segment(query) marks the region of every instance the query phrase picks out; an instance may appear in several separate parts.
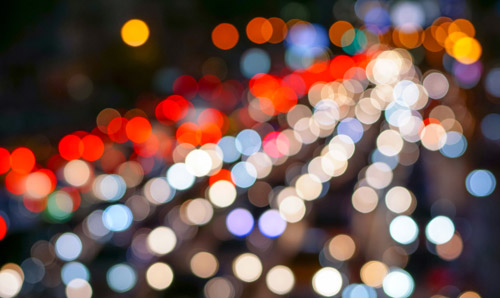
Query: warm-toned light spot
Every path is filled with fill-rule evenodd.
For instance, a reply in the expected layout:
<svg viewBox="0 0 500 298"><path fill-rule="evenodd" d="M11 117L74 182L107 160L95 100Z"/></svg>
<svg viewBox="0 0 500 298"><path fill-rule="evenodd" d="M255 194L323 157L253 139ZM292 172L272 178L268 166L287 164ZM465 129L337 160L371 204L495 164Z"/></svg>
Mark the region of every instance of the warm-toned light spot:
<svg viewBox="0 0 500 298"><path fill-rule="evenodd" d="M128 45L133 47L137 47L143 45L147 40L149 36L149 29L147 25L144 21L137 19L131 19L124 24L121 31L122 40Z"/></svg>
<svg viewBox="0 0 500 298"><path fill-rule="evenodd" d="M128 138L133 142L138 143L142 143L146 141L150 136L152 132L152 128L150 122L146 118L140 117L135 117L127 122L126 127L126 133Z"/></svg>
<svg viewBox="0 0 500 298"><path fill-rule="evenodd" d="M226 23L222 23L216 26L212 32L212 40L214 45L218 48L224 50L228 50L234 47L237 43L239 39L239 34L236 28L232 24Z"/></svg>
<svg viewBox="0 0 500 298"><path fill-rule="evenodd" d="M330 27L329 31L329 35L331 42L335 45L339 47L342 47L342 36L348 31L353 29L353 27L349 22L343 21L337 21Z"/></svg>
<svg viewBox="0 0 500 298"><path fill-rule="evenodd" d="M19 147L12 152L10 156L10 163L12 170L18 173L22 174L26 174L30 172L33 168L35 164L35 157L32 151L25 147Z"/></svg>
<svg viewBox="0 0 500 298"><path fill-rule="evenodd" d="M267 19L260 17L256 17L250 21L247 25L246 29L246 33L249 40L257 44L262 44L270 40L273 34L273 27L271 23Z"/></svg>

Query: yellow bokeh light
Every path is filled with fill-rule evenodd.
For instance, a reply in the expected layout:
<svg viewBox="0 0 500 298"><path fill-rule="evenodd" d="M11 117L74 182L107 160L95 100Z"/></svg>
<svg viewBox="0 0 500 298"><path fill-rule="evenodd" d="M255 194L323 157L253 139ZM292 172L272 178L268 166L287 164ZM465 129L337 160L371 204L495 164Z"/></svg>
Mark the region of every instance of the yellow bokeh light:
<svg viewBox="0 0 500 298"><path fill-rule="evenodd" d="M459 39L453 46L453 56L460 62L464 64L471 64L475 62L480 58L482 51L481 46L477 40L471 37L466 36Z"/></svg>
<svg viewBox="0 0 500 298"><path fill-rule="evenodd" d="M144 21L137 19L131 19L124 24L121 29L121 36L123 41L128 45L133 47L137 47L142 45L148 40L149 36L149 29L147 25Z"/></svg>

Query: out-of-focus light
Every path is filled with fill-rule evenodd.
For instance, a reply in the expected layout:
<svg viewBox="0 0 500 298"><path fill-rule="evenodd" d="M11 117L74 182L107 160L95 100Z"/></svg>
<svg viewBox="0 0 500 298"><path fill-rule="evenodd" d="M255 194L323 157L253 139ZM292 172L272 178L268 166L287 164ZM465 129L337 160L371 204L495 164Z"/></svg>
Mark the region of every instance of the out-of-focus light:
<svg viewBox="0 0 500 298"><path fill-rule="evenodd" d="M185 164L189 172L193 175L197 177L201 177L207 175L210 171L212 167L212 160L207 152L203 150L199 149L195 149L188 153L185 160Z"/></svg>
<svg viewBox="0 0 500 298"><path fill-rule="evenodd" d="M85 185L89 181L91 173L91 170L89 166L85 161L79 160L72 160L65 165L63 170L63 174L65 179L69 184L73 186L78 187Z"/></svg>
<svg viewBox="0 0 500 298"><path fill-rule="evenodd" d="M345 261L349 259L354 255L356 248L355 242L349 235L341 234L331 239L328 245L328 251L331 256L340 261Z"/></svg>
<svg viewBox="0 0 500 298"><path fill-rule="evenodd" d="M385 277L383 281L383 289L386 294L391 297L398 298L404 298L409 297L413 292L415 286L414 281L410 274L404 270L397 268L393 268Z"/></svg>
<svg viewBox="0 0 500 298"><path fill-rule="evenodd" d="M166 175L168 183L174 188L179 190L183 190L187 189L192 186L195 180L195 176L189 171L187 166L183 163L176 163L169 168Z"/></svg>
<svg viewBox="0 0 500 298"><path fill-rule="evenodd" d="M382 189L388 186L391 182L393 178L393 174L391 168L386 164L382 162L376 162L369 166L366 171L366 179L369 185L376 189Z"/></svg>
<svg viewBox="0 0 500 298"><path fill-rule="evenodd" d="M376 288L378 288L382 286L385 277L389 271L388 267L383 263L379 261L369 261L362 266L360 272L360 276L362 281L369 286Z"/></svg>
<svg viewBox="0 0 500 298"><path fill-rule="evenodd" d="M314 291L320 295L327 297L333 296L340 292L342 285L342 277L339 271L332 267L325 267L316 272L313 277L312 282L313 287Z"/></svg>
<svg viewBox="0 0 500 298"><path fill-rule="evenodd" d="M149 37L149 29L147 25L144 21L137 19L131 19L124 24L121 29L121 36L123 41L128 45L133 47L137 47L142 45L146 42Z"/></svg>
<svg viewBox="0 0 500 298"><path fill-rule="evenodd" d="M257 44L262 44L270 40L273 34L273 27L272 23L268 20L264 18L260 17L256 17L249 22L246 27L246 31L248 39L253 42Z"/></svg>
<svg viewBox="0 0 500 298"><path fill-rule="evenodd" d="M427 238L431 243L438 244L442 244L446 243L451 240L455 232L455 227L451 219L445 216L438 216L434 218L427 224L425 232Z"/></svg>
<svg viewBox="0 0 500 298"><path fill-rule="evenodd" d="M236 140L234 137L230 136L225 136L219 140L218 144L217 144L221 149L223 153L223 161L229 163L236 161L240 156L241 154L238 150L236 146Z"/></svg>
<svg viewBox="0 0 500 298"><path fill-rule="evenodd" d="M334 45L338 47L342 47L342 36L348 31L354 29L352 25L348 22L340 20L341 21L338 21L333 24L332 25L329 30L329 36L330 40Z"/></svg>
<svg viewBox="0 0 500 298"><path fill-rule="evenodd" d="M373 188L366 186L362 186L355 190L352 196L352 204L355 209L359 212L364 213L368 213L374 211L377 206L379 198L377 192Z"/></svg>
<svg viewBox="0 0 500 298"><path fill-rule="evenodd" d="M258 223L259 229L262 234L270 238L275 238L281 235L285 230L287 225L285 220L280 215L279 211L271 209L264 212L260 217Z"/></svg>
<svg viewBox="0 0 500 298"><path fill-rule="evenodd" d="M104 174L97 177L94 181L93 189L96 196L101 199L107 201L116 201L123 197L126 191L126 184L122 177L118 175L114 174L108 175Z"/></svg>
<svg viewBox="0 0 500 298"><path fill-rule="evenodd" d="M56 254L61 260L68 261L72 261L79 257L82 251L82 243L80 239L76 234L67 232L61 235L56 241L55 246L55 250Z"/></svg>
<svg viewBox="0 0 500 298"><path fill-rule="evenodd" d="M421 142L424 147L432 151L436 151L442 148L446 143L447 139L447 135L446 131L441 124L435 123L430 123L423 128L420 133Z"/></svg>
<svg viewBox="0 0 500 298"><path fill-rule="evenodd" d="M103 211L101 210L96 210L89 214L86 220L86 225L91 237L95 239L98 239L107 235L110 231L105 225L103 219Z"/></svg>
<svg viewBox="0 0 500 298"><path fill-rule="evenodd" d="M212 41L215 46L220 49L224 50L228 50L234 47L237 43L239 39L239 34L235 26L231 24L227 23L221 23L214 28L212 32Z"/></svg>
<svg viewBox="0 0 500 298"><path fill-rule="evenodd" d="M30 173L26 178L25 181L26 196L27 195L32 198L36 199L40 199L47 196L53 189L52 180L46 172L40 171Z"/></svg>
<svg viewBox="0 0 500 298"><path fill-rule="evenodd" d="M19 147L14 150L10 155L10 166L13 171L20 174L28 174L32 170L35 165L36 160L34 155L32 151L25 147Z"/></svg>
<svg viewBox="0 0 500 298"><path fill-rule="evenodd" d="M399 186L395 186L388 191L385 196L385 204L389 210L395 213L403 213L407 211L411 207L412 201L412 195L409 190L403 187Z"/></svg>
<svg viewBox="0 0 500 298"><path fill-rule="evenodd" d="M214 211L212 206L208 200L202 198L198 198L192 200L187 203L186 208L186 215L187 219L191 224L198 225L204 225L208 223L212 219Z"/></svg>
<svg viewBox="0 0 500 298"><path fill-rule="evenodd" d="M121 204L114 204L116 205L111 205L106 208L103 212L102 216L102 220L105 227L111 231L118 232L124 231L129 228L132 223L133 219L133 215L129 208L125 205Z"/></svg>
<svg viewBox="0 0 500 298"><path fill-rule="evenodd" d="M89 272L86 266L81 263L77 262L72 262L64 264L61 270L61 278L64 284L67 285L73 280L76 279L82 279L88 281L90 276Z"/></svg>
<svg viewBox="0 0 500 298"><path fill-rule="evenodd" d="M269 270L266 276L266 284L270 291L278 295L284 295L288 293L293 289L295 282L295 278L293 272L288 267L281 265L277 265Z"/></svg>
<svg viewBox="0 0 500 298"><path fill-rule="evenodd" d="M437 245L436 246L436 251L440 258L445 259L443 260L451 261L456 259L461 255L463 248L463 241L461 237L456 233L455 233L451 239L447 242L443 244Z"/></svg>
<svg viewBox="0 0 500 298"><path fill-rule="evenodd" d="M251 163L247 162L239 162L232 167L231 171L231 175L232 179L237 186L243 188L247 188L251 186L255 183L257 176L257 172L255 168Z"/></svg>
<svg viewBox="0 0 500 298"><path fill-rule="evenodd" d="M240 153L244 155L249 156L256 152L260 150L262 144L262 140L257 132L251 129L245 129L239 133L236 137L236 142L235 146Z"/></svg>
<svg viewBox="0 0 500 298"><path fill-rule="evenodd" d="M446 142L444 145L440 150L441 153L445 156L451 158L456 158L462 156L465 152L467 148L467 141L466 139L461 133L453 131L451 131L447 133Z"/></svg>
<svg viewBox="0 0 500 298"><path fill-rule="evenodd" d="M156 205L161 204L168 202L172 200L175 194L175 189L172 188L167 181L167 179L162 177L158 177L149 180L144 186L143 190L144 194L148 201Z"/></svg>
<svg viewBox="0 0 500 298"><path fill-rule="evenodd" d="M25 280L26 282L31 284L35 284L41 281L45 275L45 268L43 262L36 258L27 258L21 265L22 270L25 274Z"/></svg>
<svg viewBox="0 0 500 298"><path fill-rule="evenodd" d="M498 114L492 113L487 115L482 119L481 124L481 129L482 133L487 139L495 141L500 140L500 130L496 128L500 127L500 114ZM500 87L500 81L499 83L498 87L499 85Z"/></svg>
<svg viewBox="0 0 500 298"><path fill-rule="evenodd" d="M414 220L410 217L405 215L400 215L392 220L389 226L389 231L392 238L397 242L403 244L409 244L413 242L417 238L419 230L417 225Z"/></svg>
<svg viewBox="0 0 500 298"><path fill-rule="evenodd" d="M403 80L399 82L398 82L394 88L393 91L393 96L395 100L400 102L409 106L411 106L416 103L420 95L420 93L417 85L411 81L407 80Z"/></svg>
<svg viewBox="0 0 500 298"><path fill-rule="evenodd" d="M236 277L241 280L245 282L252 282L257 280L261 276L262 272L262 264L259 258L255 255L251 253L245 253L238 256L233 262L233 271Z"/></svg>
<svg viewBox="0 0 500 298"><path fill-rule="evenodd" d="M4 217L0 216L0 240L2 240L5 236L7 232L7 223Z"/></svg>
<svg viewBox="0 0 500 298"><path fill-rule="evenodd" d="M177 238L174 232L171 228L165 226L161 226L156 228L150 232L147 238L147 243L150 250L155 254L160 256L165 255L171 252L175 247L177 243Z"/></svg>
<svg viewBox="0 0 500 298"><path fill-rule="evenodd" d="M493 96L498 97L500 97L500 68L494 68L490 70L485 79L485 87L487 92Z"/></svg>
<svg viewBox="0 0 500 298"><path fill-rule="evenodd" d="M232 183L228 181L224 180L219 180L212 185L209 189L208 195L211 203L216 206L222 208L230 206L234 202L236 198L237 192L236 194L236 189Z"/></svg>
<svg viewBox="0 0 500 298"><path fill-rule="evenodd" d="M351 284L344 289L342 293L342 297L345 298L376 298L377 296L375 290L371 287L367 285L361 284Z"/></svg>
<svg viewBox="0 0 500 298"><path fill-rule="evenodd" d="M376 141L378 149L381 153L387 156L393 156L398 154L402 150L404 143L399 133L394 130L389 129L384 131L379 134Z"/></svg>
<svg viewBox="0 0 500 298"><path fill-rule="evenodd" d="M481 298L481 296L477 293L473 291L465 291L467 292L463 292L458 298Z"/></svg>
<svg viewBox="0 0 500 298"><path fill-rule="evenodd" d="M235 289L231 281L226 278L222 277L216 277L206 282L204 289L204 293L207 298L234 298L236 294Z"/></svg>
<svg viewBox="0 0 500 298"><path fill-rule="evenodd" d="M482 52L482 48L479 42L475 39L471 37L466 36L461 38L456 41L453 47L453 55L455 59L464 64L471 64L477 61L480 57Z"/></svg>
<svg viewBox="0 0 500 298"><path fill-rule="evenodd" d="M109 269L106 275L106 279L109 286L112 290L118 293L123 293L128 291L132 289L135 285L137 281L137 275L135 271L132 267L127 264L117 264Z"/></svg>
<svg viewBox="0 0 500 298"><path fill-rule="evenodd" d="M469 89L477 85L481 77L483 69L482 62L479 60L475 62L470 64L464 64L457 61L454 61L452 68L452 72L454 75L459 86L465 89Z"/></svg>
<svg viewBox="0 0 500 298"><path fill-rule="evenodd" d="M303 199L308 201L317 199L320 195L323 188L322 184L320 179L314 175L310 174L304 174L298 178L295 184L295 187L298 195Z"/></svg>
<svg viewBox="0 0 500 298"><path fill-rule="evenodd" d="M170 286L174 278L174 274L170 266L162 262L158 262L153 264L147 269L146 274L146 281L153 289L158 290L164 290Z"/></svg>
<svg viewBox="0 0 500 298"><path fill-rule="evenodd" d="M243 75L247 78L251 78L255 75L259 73L266 73L270 71L271 61L268 53L261 49L256 48L252 48L247 50L243 53L240 63L240 68Z"/></svg>
<svg viewBox="0 0 500 298"><path fill-rule="evenodd" d="M0 147L0 174L3 174L9 171L10 167L10 154L8 150L4 148Z"/></svg>
<svg viewBox="0 0 500 298"><path fill-rule="evenodd" d="M0 272L0 296L2 297L9 298L17 296L21 289L23 284L24 274L21 269L20 273L16 270L9 268L5 268L5 265Z"/></svg>
<svg viewBox="0 0 500 298"><path fill-rule="evenodd" d="M288 222L293 223L298 222L303 219L306 211L306 208L303 200L295 196L288 196L279 203L279 211L282 217Z"/></svg>
<svg viewBox="0 0 500 298"><path fill-rule="evenodd" d="M479 169L473 171L469 173L466 179L465 183L467 191L472 195L478 197L484 197L490 195L494 190L496 186L496 180L494 175L490 171L486 170Z"/></svg>
<svg viewBox="0 0 500 298"><path fill-rule="evenodd" d="M362 125L357 119L353 118L346 118L339 123L337 129L339 134L347 135L348 136L356 143L362 138L363 134L363 127Z"/></svg>
<svg viewBox="0 0 500 298"><path fill-rule="evenodd" d="M142 143L146 142L152 133L152 128L149 120L143 117L134 117L127 122L126 127L126 135L132 142L137 143Z"/></svg>
<svg viewBox="0 0 500 298"><path fill-rule="evenodd" d="M397 154L392 156L388 156L382 153L377 149L372 152L371 159L372 163L381 162L386 164L393 170L398 166L399 162L399 155Z"/></svg>
<svg viewBox="0 0 500 298"><path fill-rule="evenodd" d="M201 278L207 278L211 277L217 273L219 266L219 264L216 258L213 254L206 252L199 252L192 257L190 262L190 266L192 273Z"/></svg>
<svg viewBox="0 0 500 298"><path fill-rule="evenodd" d="M423 27L425 24L425 12L422 6L419 2L401 1L392 6L391 13L391 19L393 23L396 27L406 25Z"/></svg>
<svg viewBox="0 0 500 298"><path fill-rule="evenodd" d="M93 292L92 288L88 282L88 281L78 278L77 279L73 279L66 287L65 292L67 297L70 298L88 298L92 297Z"/></svg>
<svg viewBox="0 0 500 298"><path fill-rule="evenodd" d="M442 73L436 72L432 72L425 76L423 81L423 85L427 91L430 98L435 99L440 99L444 97L448 93L449 87L449 83L446 77Z"/></svg>
<svg viewBox="0 0 500 298"><path fill-rule="evenodd" d="M252 230L254 225L254 221L253 217L249 211L242 208L238 208L233 210L227 215L226 220L226 225L228 229L233 235L242 237L248 235Z"/></svg>

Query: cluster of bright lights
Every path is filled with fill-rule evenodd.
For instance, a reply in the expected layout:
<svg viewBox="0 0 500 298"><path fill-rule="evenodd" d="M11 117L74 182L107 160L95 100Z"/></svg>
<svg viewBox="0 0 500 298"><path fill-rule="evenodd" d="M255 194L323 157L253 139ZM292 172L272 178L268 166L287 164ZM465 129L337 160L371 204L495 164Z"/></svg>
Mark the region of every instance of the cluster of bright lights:
<svg viewBox="0 0 500 298"><path fill-rule="evenodd" d="M283 76L270 75L271 59L267 51L257 48L246 49L240 60L241 73L249 79L248 104L240 110L249 124L233 135L228 134L228 117L216 109L197 110L188 100L194 96L189 91L191 85L202 94L203 84L219 86L207 98L229 86L210 77L198 82L189 76L178 77L173 88L180 91L157 104L155 111L156 121L150 121L142 110L134 109L123 115L113 109L104 109L97 118L97 126L91 133L76 132L63 138L59 144L59 171L35 168L36 159L29 149L22 147L10 152L0 148L0 174L6 173L5 186L13 195L24 195L23 205L32 212L45 211L53 222L66 222L79 208L83 196L86 204L106 204L103 209L95 209L84 218L82 227L56 236L53 241L40 243L41 251L50 251L63 262L60 275L68 297L91 297L90 270L77 260L98 243L109 241L115 233L127 231L153 215L156 208L178 203L177 196L201 188L199 194L171 208L163 223L156 228L135 230L130 251L138 259L152 263L144 270L135 268L129 263L116 264L107 270L106 279L110 288L117 293L124 293L134 288L143 273L150 288L160 291L169 287L174 280L175 266L152 260L175 252L176 248L193 237L197 229L222 217L229 237L251 241L252 237L277 238L304 221L316 201L328 193L332 180L346 174L357 147L364 141L369 130L378 129L378 123L382 122L367 166L361 170L351 198L352 207L359 214L372 214L384 208L390 216L385 232L396 244L385 251L404 247L403 253L407 258L418 241L421 230L412 215L418 199L396 176L397 165L410 166L418 161L421 146L450 158L458 158L465 153L468 143L461 123L465 116L457 114L452 107L439 103L455 86L448 75L433 69L421 75L409 50L422 45L431 53L443 49L456 60L452 72L462 88L471 88L477 78L464 74L480 62L481 46L474 37L475 29L467 20L440 18L424 30L424 22L418 17L423 11L405 4L396 5L391 13L377 5L357 12L368 26L359 30L346 21L337 21L327 30L319 25L297 20L286 23L278 18L256 18L247 23L246 36L255 44L286 42L285 63L292 72ZM390 297L411 297L416 284L410 273L398 267L389 267L385 262L372 260L365 263L359 272L362 284L350 283L344 266L340 269L329 266L352 259L359 249L356 238L346 234L337 234L326 241L322 251L326 264L311 277L312 288L319 295L329 297L342 293L343 297L376 297L376 289L380 288ZM241 282L252 283L262 278L272 293L285 295L293 290L295 283L294 269L283 265L266 268L258 254L244 252L232 260L232 272ZM221 260L211 252L199 251L190 255L189 268L194 275L207 280L204 291L206 297L234 297L237 290L229 277L217 276ZM457 259L464 244L451 218L439 214L428 222L424 230L427 241L435 246L436 254L445 260ZM45 264L33 255L22 266L7 264L0 271L0 297L14 297L21 289L25 272L28 283L38 283L45 273ZM272 187L264 181L278 168L311 144L321 143L300 170L286 174L286 185ZM477 169L468 174L465 183L466 189L473 197L489 196L496 188L496 178L489 170ZM123 41L134 48L148 41L149 28L142 20L129 20L121 30ZM239 42L239 32L232 24L222 23L212 31L212 42L220 50L229 50ZM500 116L491 113L481 122L481 129L486 138L497 141L500 137L490 126L500 123ZM392 19L394 23L393 40L399 48L393 49L381 45L380 34L387 31ZM490 93L497 96L500 92L494 83L500 76L497 71L490 72L486 82ZM329 41L350 55L330 56ZM128 160L119 144L131 144L134 157ZM256 216L245 199L254 206L268 208ZM176 127L175 136L169 135L162 129L166 125ZM283 129L276 129L269 123L276 115ZM408 10L417 15L405 21ZM303 96L310 105L296 103ZM263 190L264 185L270 189L264 194L253 192ZM430 102L439 102L429 109Z"/></svg>

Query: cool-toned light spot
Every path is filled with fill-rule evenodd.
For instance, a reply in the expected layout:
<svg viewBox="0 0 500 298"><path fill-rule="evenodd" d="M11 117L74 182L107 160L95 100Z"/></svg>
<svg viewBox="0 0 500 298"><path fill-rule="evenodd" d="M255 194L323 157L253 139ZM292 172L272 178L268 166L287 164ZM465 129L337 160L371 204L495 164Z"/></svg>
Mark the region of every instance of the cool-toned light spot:
<svg viewBox="0 0 500 298"><path fill-rule="evenodd" d="M467 146L467 141L465 137L460 133L453 131L447 133L446 142L442 148L441 147L440 152L445 156L451 158L456 158L461 156L465 153Z"/></svg>
<svg viewBox="0 0 500 298"><path fill-rule="evenodd" d="M410 217L405 215L400 215L392 220L389 226L389 231L392 238L397 242L403 244L409 244L413 242L417 238L418 234L418 227L414 220Z"/></svg>
<svg viewBox="0 0 500 298"><path fill-rule="evenodd" d="M451 219L445 216L438 216L434 218L427 224L425 232L427 239L431 242L438 245L443 244L451 240L455 232L455 228L453 223Z"/></svg>
<svg viewBox="0 0 500 298"><path fill-rule="evenodd" d="M481 129L482 133L487 139L495 141L500 140L500 129L498 129L500 126L500 114L497 114L493 113L486 116L485 116L481 122ZM499 85L500 87L500 82Z"/></svg>
<svg viewBox="0 0 500 298"><path fill-rule="evenodd" d="M362 125L357 119L353 118L346 118L339 123L337 129L339 134L347 135L348 136L356 143L362 138L363 134L363 127Z"/></svg>
<svg viewBox="0 0 500 298"><path fill-rule="evenodd" d="M55 248L56 254L61 260L67 261L71 261L76 259L81 254L82 248L82 243L80 239L76 234L72 233L63 233L57 240L55 244Z"/></svg>
<svg viewBox="0 0 500 298"><path fill-rule="evenodd" d="M233 235L242 237L248 235L252 231L254 224L254 220L252 214L247 210L242 208L238 208L231 211L227 216L226 221L226 225L228 229Z"/></svg>
<svg viewBox="0 0 500 298"><path fill-rule="evenodd" d="M79 278L88 281L89 279L89 272L86 266L81 263L77 262L71 262L64 265L63 266L61 270L61 278L64 284L67 285L73 280Z"/></svg>
<svg viewBox="0 0 500 298"><path fill-rule="evenodd" d="M348 286L347 286L342 293L342 297L345 298L375 298L378 296L377 295L375 291L372 287L362 284L352 284Z"/></svg>
<svg viewBox="0 0 500 298"><path fill-rule="evenodd" d="M396 298L404 298L409 297L413 292L415 286L414 281L410 274L404 270L397 268L392 268L386 276L383 281L383 290L388 296Z"/></svg>
<svg viewBox="0 0 500 298"><path fill-rule="evenodd" d="M485 85L486 89L491 95L496 97L500 97L500 68L492 68L486 77L485 81Z"/></svg>
<svg viewBox="0 0 500 298"><path fill-rule="evenodd" d="M256 182L257 172L255 168L251 163L247 162L238 162L231 170L231 175L232 179L236 185L243 188L247 188L251 186Z"/></svg>
<svg viewBox="0 0 500 298"><path fill-rule="evenodd" d="M168 183L174 188L180 190L184 190L192 186L195 180L195 176L188 170L187 166L183 163L176 163L169 168L166 175Z"/></svg>
<svg viewBox="0 0 500 298"><path fill-rule="evenodd" d="M262 234L270 238L275 238L281 235L285 231L287 224L285 220L280 215L279 211L271 209L263 213L260 217L258 223L259 229Z"/></svg>
<svg viewBox="0 0 500 298"><path fill-rule="evenodd" d="M230 163L235 161L239 158L241 154L236 145L236 141L235 137L228 136L221 138L217 145L221 148L223 155L223 161L227 163Z"/></svg>
<svg viewBox="0 0 500 298"><path fill-rule="evenodd" d="M123 231L129 228L132 222L133 218L132 213L128 207L122 204L116 204L107 207L104 211L102 217L103 223L105 227L111 231L118 232Z"/></svg>
<svg viewBox="0 0 500 298"><path fill-rule="evenodd" d="M254 153L259 151L261 147L262 142L261 138L257 132L251 129L245 129L238 134L236 138L236 148L241 154L249 156Z"/></svg>
<svg viewBox="0 0 500 298"><path fill-rule="evenodd" d="M466 178L466 182L465 182L467 190L471 195L478 197L484 197L490 195L494 190L496 186L496 180L494 175L490 171L478 169L471 172Z"/></svg>
<svg viewBox="0 0 500 298"><path fill-rule="evenodd" d="M241 73L247 78L251 78L255 75L259 73L266 73L269 71L271 63L270 58L268 53L261 49L255 48L251 48L244 52L242 56L240 61L240 65Z"/></svg>
<svg viewBox="0 0 500 298"><path fill-rule="evenodd" d="M127 292L135 286L137 279L136 273L132 267L126 264L117 264L110 268L107 273L106 277L109 287L114 291L120 293Z"/></svg>

